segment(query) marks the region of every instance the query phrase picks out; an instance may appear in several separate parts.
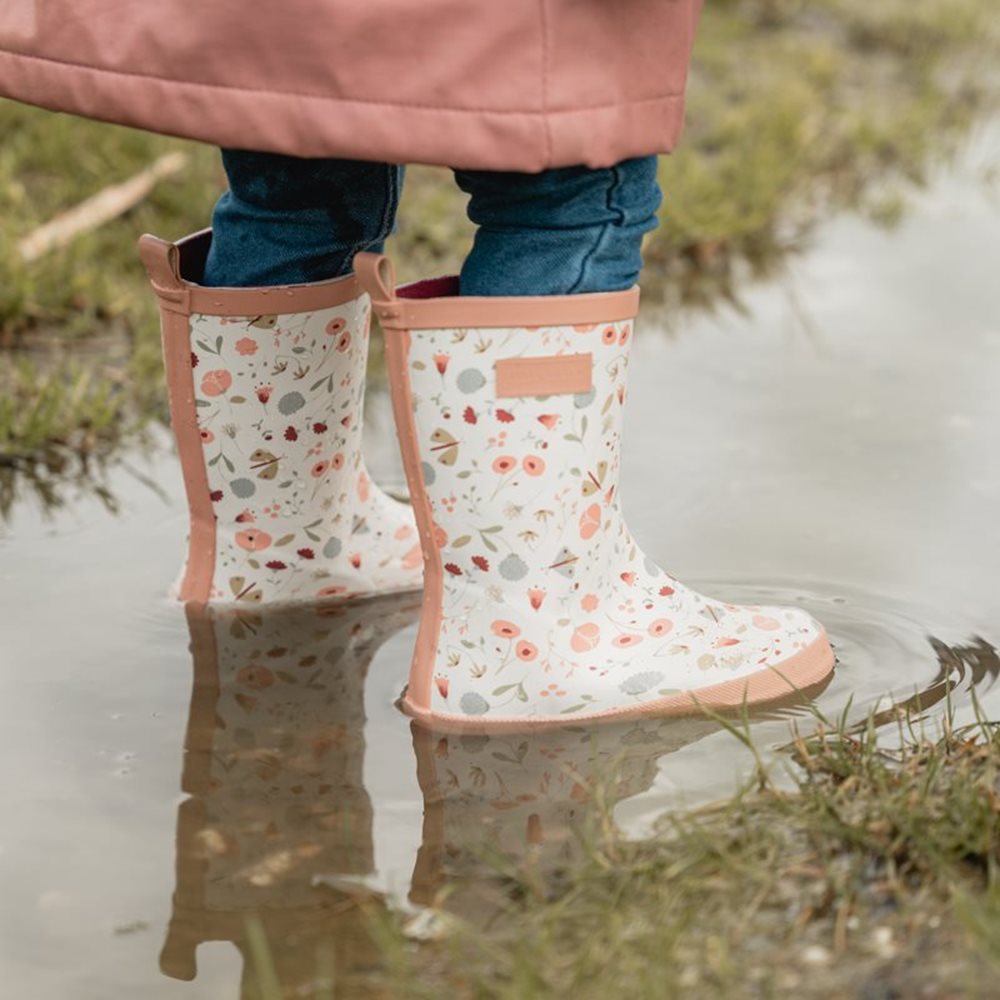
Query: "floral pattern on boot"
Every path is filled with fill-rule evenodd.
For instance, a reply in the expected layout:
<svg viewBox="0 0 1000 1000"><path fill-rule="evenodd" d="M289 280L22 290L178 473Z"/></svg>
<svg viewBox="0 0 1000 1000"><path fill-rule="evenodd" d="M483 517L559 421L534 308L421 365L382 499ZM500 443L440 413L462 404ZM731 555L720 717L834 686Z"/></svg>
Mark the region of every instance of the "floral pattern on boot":
<svg viewBox="0 0 1000 1000"><path fill-rule="evenodd" d="M618 490L622 424L633 323L625 321L583 326L417 330L409 333L406 360L421 467L443 570L441 616L429 698L431 717L480 717L486 725L498 719L580 718L627 712L667 698L690 713L694 693L777 668L824 639L821 627L802 610L779 607L748 607L711 599L681 584L643 553L625 525ZM493 366L497 360L570 355L590 355L594 382L589 392L541 397L497 398Z"/></svg>
<svg viewBox="0 0 1000 1000"><path fill-rule="evenodd" d="M422 561L411 508L387 496L369 477L362 455L362 419L369 334L369 299L363 295L344 304L308 313L240 317L193 314L190 318L191 361L198 423L217 527L215 567L209 599L216 602L263 602L356 596L421 587Z"/></svg>

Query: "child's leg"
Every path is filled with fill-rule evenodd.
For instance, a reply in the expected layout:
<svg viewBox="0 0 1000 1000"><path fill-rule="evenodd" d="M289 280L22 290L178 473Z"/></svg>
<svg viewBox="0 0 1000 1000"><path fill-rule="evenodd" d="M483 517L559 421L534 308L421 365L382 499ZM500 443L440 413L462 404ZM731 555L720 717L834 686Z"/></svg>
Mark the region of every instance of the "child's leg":
<svg viewBox="0 0 1000 1000"><path fill-rule="evenodd" d="M636 281L642 264L641 247L643 234L655 228L661 196L657 181L657 157L651 156L626 161L605 170L577 167L554 169L535 174L477 171L456 171L456 183L471 196L468 215L478 226L474 246L461 271L462 295L548 295L614 291L630 288Z"/></svg>
<svg viewBox="0 0 1000 1000"><path fill-rule="evenodd" d="M218 200L213 219L213 240L203 280L206 285L241 287L310 282L338 277L349 272L354 254L362 250L380 250L394 223L402 180L402 169L394 165L335 159L305 159L268 153L224 149L222 156L231 189Z"/></svg>

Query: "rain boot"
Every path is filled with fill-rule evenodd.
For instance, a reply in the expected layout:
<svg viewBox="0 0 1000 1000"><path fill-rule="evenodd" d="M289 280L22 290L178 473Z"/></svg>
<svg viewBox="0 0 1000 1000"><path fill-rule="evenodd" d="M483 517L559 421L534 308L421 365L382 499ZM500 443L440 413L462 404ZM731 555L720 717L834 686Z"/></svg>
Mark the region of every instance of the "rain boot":
<svg viewBox="0 0 1000 1000"><path fill-rule="evenodd" d="M368 476L360 447L371 306L353 276L317 283L267 288L215 288L198 285L211 242L210 230L171 244L146 234L140 241L140 253L159 301L171 418L182 467L190 512L189 556L176 592L181 600L200 602L274 602L369 595L421 587L420 551L411 508L387 496Z"/></svg>
<svg viewBox="0 0 1000 1000"><path fill-rule="evenodd" d="M416 718L440 728L491 730L646 715L671 716L764 703L819 683L833 668L834 656L822 627L799 608L741 606L704 596L684 586L644 554L625 526L618 488L626 378L639 290L555 297L495 298L458 297L457 279L435 279L395 290L390 262L384 257L361 253L353 265L385 329L391 395L425 559L425 603L403 709Z"/></svg>

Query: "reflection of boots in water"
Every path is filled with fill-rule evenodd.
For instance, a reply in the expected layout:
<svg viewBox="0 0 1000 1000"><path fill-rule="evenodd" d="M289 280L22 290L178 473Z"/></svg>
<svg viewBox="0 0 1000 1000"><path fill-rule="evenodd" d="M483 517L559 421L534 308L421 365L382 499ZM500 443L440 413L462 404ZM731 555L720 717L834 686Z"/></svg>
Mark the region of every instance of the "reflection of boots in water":
<svg viewBox="0 0 1000 1000"><path fill-rule="evenodd" d="M684 719L634 719L612 724L529 730L519 734L446 734L432 731L415 721L411 726L425 806L423 840L414 872L410 898L415 904L434 905L442 888L448 891L448 908L479 924L501 908L509 895L500 876L507 873L542 890L561 871L572 870L609 829L614 806L651 788L663 758L721 729L717 719L703 716ZM829 685L829 675L810 688L770 702L755 719L774 718L775 711L805 704Z"/></svg>
<svg viewBox="0 0 1000 1000"><path fill-rule="evenodd" d="M181 786L191 796L179 808L177 835L177 883L170 926L161 955L161 970L174 978L193 979L197 944L212 940L232 941L244 953L244 995L257 996L252 983L258 958L248 939L248 928L259 926L281 983L287 990L314 980L324 966L363 962L367 946L356 904L366 890L351 890L350 879L373 871L372 806L363 785L364 739L364 683L369 663L384 640L416 619L420 597L403 595L356 603L262 609L188 609L195 674ZM346 887L334 890L314 886L315 876L344 876Z"/></svg>
<svg viewBox="0 0 1000 1000"><path fill-rule="evenodd" d="M440 890L448 886L449 908L478 923L492 911L491 892L504 893L500 874L508 872L530 883L547 879L582 859L589 843L617 803L650 789L661 758L719 729L717 723L705 717L682 720L635 720L601 727L585 726L502 735L434 733L416 722L412 725L419 781L425 799L424 836L413 877L411 901L431 906Z"/></svg>

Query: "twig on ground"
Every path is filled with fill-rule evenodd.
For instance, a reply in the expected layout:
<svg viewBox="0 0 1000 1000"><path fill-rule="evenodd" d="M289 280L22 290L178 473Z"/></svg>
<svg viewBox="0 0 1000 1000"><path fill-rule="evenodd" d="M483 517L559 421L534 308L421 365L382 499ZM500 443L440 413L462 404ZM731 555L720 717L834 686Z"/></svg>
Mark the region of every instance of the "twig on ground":
<svg viewBox="0 0 1000 1000"><path fill-rule="evenodd" d="M126 181L106 188L34 230L19 242L18 251L24 263L32 263L51 251L65 246L78 236L98 227L128 211L144 199L160 180L178 173L187 166L188 156L181 152L171 152L160 157L152 165Z"/></svg>

